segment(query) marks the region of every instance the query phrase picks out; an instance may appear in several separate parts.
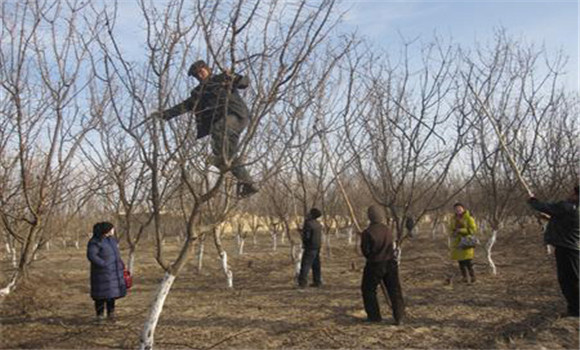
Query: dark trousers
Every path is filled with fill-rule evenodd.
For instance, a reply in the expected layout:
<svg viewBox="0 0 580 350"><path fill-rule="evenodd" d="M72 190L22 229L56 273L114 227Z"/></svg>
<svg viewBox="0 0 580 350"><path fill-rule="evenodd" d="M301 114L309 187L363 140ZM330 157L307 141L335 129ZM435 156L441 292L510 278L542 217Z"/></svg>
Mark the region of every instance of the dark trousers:
<svg viewBox="0 0 580 350"><path fill-rule="evenodd" d="M307 286L307 279L310 269L312 269L313 275L313 284L318 286L322 284L321 277L321 269L319 253L320 253L320 249L308 249L304 250L301 262L301 266L300 271L298 278L298 282L300 286Z"/></svg>
<svg viewBox="0 0 580 350"><path fill-rule="evenodd" d="M575 316L579 315L579 251L577 250L557 246L555 249L555 253L557 268L557 275L561 290L567 302L567 311L569 315Z"/></svg>
<svg viewBox="0 0 580 350"><path fill-rule="evenodd" d="M211 139L212 152L214 156L214 165L221 169L235 158L238 150L238 145L241 133L246 128L247 120L240 118L236 115L229 115L213 124L211 133L212 141ZM239 164L241 162L237 161L231 164L231 172L240 182L247 183L252 183L252 179L245 167Z"/></svg>
<svg viewBox="0 0 580 350"><path fill-rule="evenodd" d="M473 260L469 259L468 260L464 260L458 261L460 270L463 278L465 280L467 280L468 273L471 279L471 283L475 281L475 275L473 267L472 261Z"/></svg>
<svg viewBox="0 0 580 350"><path fill-rule="evenodd" d="M361 288L365 310L370 321L382 321L380 309L377 298L377 287L382 280L386 287L389 298L391 302L393 317L398 325L404 317L404 301L399 279L397 262L393 260L379 262L373 262L367 261L364 269Z"/></svg>
<svg viewBox="0 0 580 350"><path fill-rule="evenodd" d="M115 304L115 299L111 298L112 299L96 299L94 300L95 308L97 316L102 316L104 313L105 308L105 304L106 304L107 314L108 315L110 316L114 314Z"/></svg>

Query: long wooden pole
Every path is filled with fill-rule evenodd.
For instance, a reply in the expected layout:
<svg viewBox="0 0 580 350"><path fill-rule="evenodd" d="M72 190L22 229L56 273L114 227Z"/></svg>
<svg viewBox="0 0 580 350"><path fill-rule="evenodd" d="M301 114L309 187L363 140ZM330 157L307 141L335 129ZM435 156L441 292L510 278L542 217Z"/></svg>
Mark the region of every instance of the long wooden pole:
<svg viewBox="0 0 580 350"><path fill-rule="evenodd" d="M484 114L487 118L492 126L498 138L500 145L500 147L510 166L516 175L517 180L526 192L527 192L528 196L532 197L533 193L521 174L513 158L508 150L507 145L503 137L495 120L491 114L488 110L486 106L475 91L469 82L465 79L467 83L469 88L473 94L475 98L482 108Z"/></svg>
<svg viewBox="0 0 580 350"><path fill-rule="evenodd" d="M359 234L363 231L357 219L351 202L339 176L338 172L335 167L334 163L329 152L326 144L326 140L323 133L317 130L315 126L315 131L317 132L320 139L323 152L328 160L332 172L338 185L344 200L347 205L348 210L351 217L356 228ZM381 290L383 294L388 305L391 306L390 300L388 294L386 287L383 281L380 281Z"/></svg>

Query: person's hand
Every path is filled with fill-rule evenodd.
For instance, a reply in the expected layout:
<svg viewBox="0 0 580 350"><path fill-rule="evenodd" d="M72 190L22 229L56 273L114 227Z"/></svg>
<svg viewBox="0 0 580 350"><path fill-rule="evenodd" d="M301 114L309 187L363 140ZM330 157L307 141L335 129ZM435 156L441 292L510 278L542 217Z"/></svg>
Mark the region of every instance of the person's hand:
<svg viewBox="0 0 580 350"><path fill-rule="evenodd" d="M160 111L155 111L150 114L149 118L154 119L159 119L164 120L163 115Z"/></svg>

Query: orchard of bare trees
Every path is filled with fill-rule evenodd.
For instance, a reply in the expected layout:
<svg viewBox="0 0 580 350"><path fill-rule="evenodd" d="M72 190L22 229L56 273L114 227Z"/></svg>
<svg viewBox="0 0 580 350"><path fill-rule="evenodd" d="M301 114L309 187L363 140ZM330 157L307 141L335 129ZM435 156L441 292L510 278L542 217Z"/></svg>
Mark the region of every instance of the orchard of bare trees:
<svg viewBox="0 0 580 350"><path fill-rule="evenodd" d="M340 30L345 9L334 0L312 1L171 0L160 2L139 0L133 23L121 23L122 2L91 2L76 0L5 1L1 4L0 69L0 240L2 244L1 299L15 295L55 249L75 249L82 258L93 224L104 219L115 223L124 261L138 282L139 258L155 259L156 290L143 299L148 312L141 314L138 339L140 349L153 349L156 328L163 325L164 305L178 276L196 276L190 265L199 272L205 269L204 255L212 254L222 273L211 276L228 289L237 290L236 273L247 266L235 265L233 257L252 256L255 244L263 244L289 263L288 288L292 288L301 257L301 225L308 210L315 206L323 210L323 258L342 263L347 269L360 267L357 234L366 223L365 210L371 204L384 207L400 248L400 265L405 267L407 254L422 252L421 244L406 245L413 230L420 236L446 241L448 216L455 201L462 200L477 217L486 267L492 276L503 272L495 263L494 242L504 236L525 234L526 226L536 225L533 211L526 205L527 194L513 166L538 198L549 200L563 199L578 179L578 96L560 82L568 64L566 56L514 38L507 30L498 27L492 40L464 47L445 37L410 39L401 35L397 51L385 52L358 35ZM236 181L228 169L212 166L210 139L196 139L194 114L166 121L148 117L155 111L165 109L188 97L194 81L186 75L191 62L203 59L217 72L234 72L248 77L251 85L241 93L250 108L251 122L241 137L236 160L247 165L260 191L248 199L236 197ZM127 26L135 26L145 34L137 38L139 52L127 44ZM411 231L405 224L411 219L415 225ZM340 256L343 251L353 252L351 257Z"/></svg>

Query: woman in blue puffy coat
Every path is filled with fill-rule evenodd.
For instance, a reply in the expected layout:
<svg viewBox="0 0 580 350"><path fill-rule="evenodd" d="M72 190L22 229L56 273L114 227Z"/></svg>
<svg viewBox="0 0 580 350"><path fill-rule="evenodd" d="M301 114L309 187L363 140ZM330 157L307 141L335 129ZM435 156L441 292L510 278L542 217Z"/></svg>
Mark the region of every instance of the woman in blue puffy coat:
<svg viewBox="0 0 580 350"><path fill-rule="evenodd" d="M115 300L125 296L127 291L123 274L124 265L121 259L118 243L114 236L114 225L108 222L99 222L93 226L93 237L89 240L87 248L87 256L91 266L90 272L91 288L91 296L95 303L95 307L98 320L102 319L104 315L105 303L106 305L107 317L114 320Z"/></svg>

